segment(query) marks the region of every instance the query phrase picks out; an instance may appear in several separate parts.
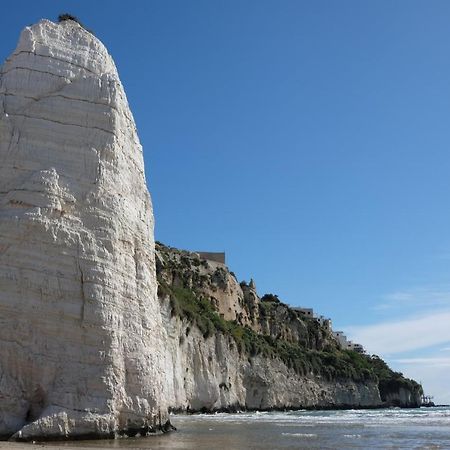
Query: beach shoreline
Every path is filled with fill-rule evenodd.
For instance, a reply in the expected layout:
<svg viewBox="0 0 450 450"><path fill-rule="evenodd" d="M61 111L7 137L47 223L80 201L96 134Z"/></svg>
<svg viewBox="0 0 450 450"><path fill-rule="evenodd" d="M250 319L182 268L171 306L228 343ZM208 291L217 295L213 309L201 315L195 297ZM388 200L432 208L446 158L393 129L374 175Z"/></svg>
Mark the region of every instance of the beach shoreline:
<svg viewBox="0 0 450 450"><path fill-rule="evenodd" d="M240 450L244 448L263 450L272 450L276 448L282 450L302 449L315 450L345 450L349 448L361 450L371 449L404 448L450 448L450 407L436 407L434 408L414 408L410 409L392 408L372 410L295 411L247 412L236 414L225 413L186 415L172 415L171 422L178 428L176 432L149 436L144 438L125 438L113 440L79 441L60 441L20 443L4 441L0 442L0 450L29 450L33 449L54 450L92 450L109 449L144 450L209 450L213 448L225 448L229 450Z"/></svg>

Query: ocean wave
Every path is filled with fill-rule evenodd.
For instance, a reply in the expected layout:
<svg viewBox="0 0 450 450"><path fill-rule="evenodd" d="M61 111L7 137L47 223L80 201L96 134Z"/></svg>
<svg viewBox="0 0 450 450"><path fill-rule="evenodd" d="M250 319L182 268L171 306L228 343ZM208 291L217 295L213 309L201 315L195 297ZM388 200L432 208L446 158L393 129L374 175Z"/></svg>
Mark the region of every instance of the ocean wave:
<svg viewBox="0 0 450 450"><path fill-rule="evenodd" d="M292 421L288 422L283 423L283 422L278 423L274 423L275 426L280 427L313 427L316 425L312 423L303 423L296 421Z"/></svg>
<svg viewBox="0 0 450 450"><path fill-rule="evenodd" d="M309 433L282 433L283 436L289 436L300 437L313 438L317 438L318 436L317 434Z"/></svg>
<svg viewBox="0 0 450 450"><path fill-rule="evenodd" d="M435 409L426 408L410 410L405 409L365 410L312 411L290 411L282 412L278 411L266 412L242 412L238 414L222 413L212 414L199 414L188 416L177 415L173 420L178 421L188 420L192 421L225 422L230 424L261 423L270 423L274 425L283 427L298 426L303 427L319 425L327 425L334 426L343 425L348 427L359 426L371 428L380 425L398 426L405 425L413 425L418 427L434 425L441 426L450 426L450 409ZM186 416L190 419L182 419Z"/></svg>

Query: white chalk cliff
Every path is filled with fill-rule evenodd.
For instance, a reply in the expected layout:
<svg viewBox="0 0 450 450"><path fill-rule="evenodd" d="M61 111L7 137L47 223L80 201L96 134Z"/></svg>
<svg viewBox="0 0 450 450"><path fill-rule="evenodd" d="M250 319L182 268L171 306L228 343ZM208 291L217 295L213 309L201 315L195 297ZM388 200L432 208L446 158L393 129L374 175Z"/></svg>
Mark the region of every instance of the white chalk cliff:
<svg viewBox="0 0 450 450"><path fill-rule="evenodd" d="M166 338L156 294L152 206L145 182L142 151L131 112L113 60L99 40L74 21L55 23L42 19L38 24L25 28L16 49L0 69L0 436L6 438L112 436L125 430L153 431L168 419L163 369L166 360L164 345Z"/></svg>
<svg viewBox="0 0 450 450"><path fill-rule="evenodd" d="M379 358L341 349L328 326L295 311L272 294L259 298L254 283L237 283L235 276L225 265L203 259L198 254L176 249L156 243L156 265L163 320L168 336L168 360L165 372L169 405L174 411L205 411L254 409L259 410L294 408L366 408L393 406L414 407L420 405L421 388L418 384L394 372Z"/></svg>

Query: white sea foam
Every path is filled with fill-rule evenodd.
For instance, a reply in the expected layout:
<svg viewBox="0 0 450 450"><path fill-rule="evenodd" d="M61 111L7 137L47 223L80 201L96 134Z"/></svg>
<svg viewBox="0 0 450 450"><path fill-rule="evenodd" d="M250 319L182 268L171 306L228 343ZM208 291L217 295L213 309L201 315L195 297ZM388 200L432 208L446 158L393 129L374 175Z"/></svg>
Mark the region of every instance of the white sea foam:
<svg viewBox="0 0 450 450"><path fill-rule="evenodd" d="M274 423L275 426L280 427L314 427L314 424L312 423L304 423L296 422L290 421L292 422L280 423Z"/></svg>
<svg viewBox="0 0 450 450"><path fill-rule="evenodd" d="M435 448L450 449L450 408L426 408L420 409L351 410L329 411L294 411L278 412L230 414L222 413L214 415L174 416L171 419L181 432L178 436L183 439L183 430L209 430L204 435L200 434L199 439L207 435L206 447L196 447L196 450L211 449L211 439L217 437L218 448L247 448L249 440L258 435L257 448L262 450L285 449L292 448L293 444L297 448L306 448L310 450L332 449L345 450L357 450L396 448ZM185 447L166 447L176 449Z"/></svg>
<svg viewBox="0 0 450 450"><path fill-rule="evenodd" d="M190 416L189 421L218 421L222 423L243 424L252 422L263 423L270 423L274 425L283 427L296 426L306 427L320 424L325 425L365 426L370 427L385 425L393 426L408 425L422 426L429 425L445 425L450 426L450 408L422 408L411 410L392 409L378 410L353 410L331 411L298 411L276 412L245 412L238 414L218 413L213 415L201 414ZM177 416L177 420L183 420L181 416Z"/></svg>
<svg viewBox="0 0 450 450"><path fill-rule="evenodd" d="M315 438L319 436L317 434L309 433L282 433L283 436L293 436L298 437Z"/></svg>

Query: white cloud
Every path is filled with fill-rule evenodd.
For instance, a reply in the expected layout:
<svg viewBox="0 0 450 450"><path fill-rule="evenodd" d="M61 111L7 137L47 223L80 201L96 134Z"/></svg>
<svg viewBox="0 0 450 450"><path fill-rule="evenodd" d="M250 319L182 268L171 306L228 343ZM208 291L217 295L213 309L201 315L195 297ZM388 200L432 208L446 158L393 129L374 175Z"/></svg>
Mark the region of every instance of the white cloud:
<svg viewBox="0 0 450 450"><path fill-rule="evenodd" d="M450 342L450 310L442 310L394 321L384 322L378 324L366 326L353 326L345 328L349 336L353 341L358 342L364 345L368 352L383 355L391 355L403 352L412 351Z"/></svg>
<svg viewBox="0 0 450 450"><path fill-rule="evenodd" d="M441 361L434 356L429 358L404 358L388 361L395 369L405 373L408 376L422 383L425 393L434 397L433 400L436 404L450 404L450 389L448 381L448 375L450 363L448 359Z"/></svg>
<svg viewBox="0 0 450 450"><path fill-rule="evenodd" d="M420 365L430 367L450 367L450 358L440 357L419 357L417 358L402 358L393 360L393 362L400 364L415 365Z"/></svg>
<svg viewBox="0 0 450 450"><path fill-rule="evenodd" d="M375 353L381 356L394 370L403 372L406 376L423 383L426 394L433 395L436 403L450 403L450 388L448 382L448 375L450 368L450 286L446 285L401 290L385 295L380 303L373 309L391 317L374 325L343 327L350 339L363 344L369 354Z"/></svg>
<svg viewBox="0 0 450 450"><path fill-rule="evenodd" d="M432 307L450 307L450 286L440 286L438 287L423 287L406 290L397 291L386 295L382 297L382 302L373 307L374 310L388 310L409 308L422 309L428 309Z"/></svg>

